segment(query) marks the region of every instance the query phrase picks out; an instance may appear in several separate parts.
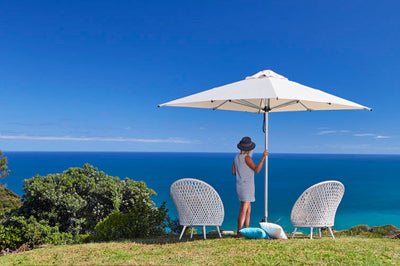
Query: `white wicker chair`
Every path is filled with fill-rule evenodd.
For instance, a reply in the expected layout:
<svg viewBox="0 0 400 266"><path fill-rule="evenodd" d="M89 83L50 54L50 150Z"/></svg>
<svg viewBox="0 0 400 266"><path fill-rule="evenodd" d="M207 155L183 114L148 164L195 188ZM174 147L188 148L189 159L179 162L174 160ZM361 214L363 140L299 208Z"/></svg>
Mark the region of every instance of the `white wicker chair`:
<svg viewBox="0 0 400 266"><path fill-rule="evenodd" d="M335 181L326 181L314 185L305 190L297 200L291 212L291 220L292 224L295 228L292 237L293 238L298 228L310 227L310 237L312 240L313 232L313 228L319 228L319 235L321 238L321 227L328 227L332 238L335 239L331 228L334 224L335 215L344 193L344 186L341 182Z"/></svg>
<svg viewBox="0 0 400 266"><path fill-rule="evenodd" d="M202 181L190 178L178 180L171 185L170 192L178 212L180 225L182 225L183 229L179 239L181 239L186 228L190 226L192 230L191 233L191 239L193 235L193 226L203 226L204 239L206 239L206 226L216 226L219 236L221 237L219 226L222 225L224 218L224 207L220 197L213 187Z"/></svg>

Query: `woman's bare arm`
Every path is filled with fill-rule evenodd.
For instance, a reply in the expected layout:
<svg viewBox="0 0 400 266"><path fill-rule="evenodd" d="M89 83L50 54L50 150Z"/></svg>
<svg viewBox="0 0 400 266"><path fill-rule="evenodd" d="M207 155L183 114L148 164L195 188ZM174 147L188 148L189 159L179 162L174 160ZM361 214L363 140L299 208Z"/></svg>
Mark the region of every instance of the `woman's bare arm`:
<svg viewBox="0 0 400 266"><path fill-rule="evenodd" d="M234 162L233 161L232 170L232 175L236 175L236 171Z"/></svg>
<svg viewBox="0 0 400 266"><path fill-rule="evenodd" d="M246 164L255 172L258 173L261 171L264 160L268 155L268 151L267 150L263 153L262 157L259 162L257 166L254 163L251 157L250 156L246 156L245 159Z"/></svg>

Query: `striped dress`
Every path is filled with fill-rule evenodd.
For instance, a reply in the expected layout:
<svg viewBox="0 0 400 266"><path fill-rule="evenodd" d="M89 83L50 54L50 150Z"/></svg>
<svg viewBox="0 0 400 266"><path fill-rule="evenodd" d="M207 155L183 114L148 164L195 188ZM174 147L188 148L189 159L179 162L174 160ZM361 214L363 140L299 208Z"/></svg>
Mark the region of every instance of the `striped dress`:
<svg viewBox="0 0 400 266"><path fill-rule="evenodd" d="M245 163L245 157L249 155L241 154L237 154L234 160L236 175L236 188L239 201L254 202L255 200L255 192L254 175L254 171Z"/></svg>

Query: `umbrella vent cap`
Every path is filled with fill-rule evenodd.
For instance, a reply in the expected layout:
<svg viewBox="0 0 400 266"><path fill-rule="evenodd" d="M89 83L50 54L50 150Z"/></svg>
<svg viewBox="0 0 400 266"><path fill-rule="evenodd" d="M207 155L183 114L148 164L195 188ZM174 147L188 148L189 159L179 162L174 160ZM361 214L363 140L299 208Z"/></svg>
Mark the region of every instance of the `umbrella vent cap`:
<svg viewBox="0 0 400 266"><path fill-rule="evenodd" d="M246 77L246 80L253 79L270 78L276 78L281 79L288 80L287 78L274 72L271 70L264 70L259 72L254 75Z"/></svg>

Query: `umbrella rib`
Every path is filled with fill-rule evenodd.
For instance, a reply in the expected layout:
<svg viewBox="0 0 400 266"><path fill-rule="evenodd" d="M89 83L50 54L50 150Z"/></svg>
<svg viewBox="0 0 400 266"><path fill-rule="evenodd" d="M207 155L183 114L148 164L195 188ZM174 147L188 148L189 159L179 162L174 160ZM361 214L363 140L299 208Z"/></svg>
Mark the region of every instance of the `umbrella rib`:
<svg viewBox="0 0 400 266"><path fill-rule="evenodd" d="M308 111L313 111L313 109L308 108L305 104L300 101L298 102Z"/></svg>
<svg viewBox="0 0 400 266"><path fill-rule="evenodd" d="M211 109L216 110L217 109L229 101L230 100L226 100L217 106ZM215 102L213 100L210 102Z"/></svg>
<svg viewBox="0 0 400 266"><path fill-rule="evenodd" d="M252 107L257 109L261 109L259 110L263 109L259 106L255 104L244 99L240 99L239 101L244 103L247 104L248 107Z"/></svg>
<svg viewBox="0 0 400 266"><path fill-rule="evenodd" d="M241 99L239 100L229 100L229 102L230 102L241 105L245 106L259 110L263 110L263 108L245 100Z"/></svg>
<svg viewBox="0 0 400 266"><path fill-rule="evenodd" d="M272 110L281 108L291 105L296 104L300 102L300 100L292 100L294 101L290 101L276 106L269 109Z"/></svg>

